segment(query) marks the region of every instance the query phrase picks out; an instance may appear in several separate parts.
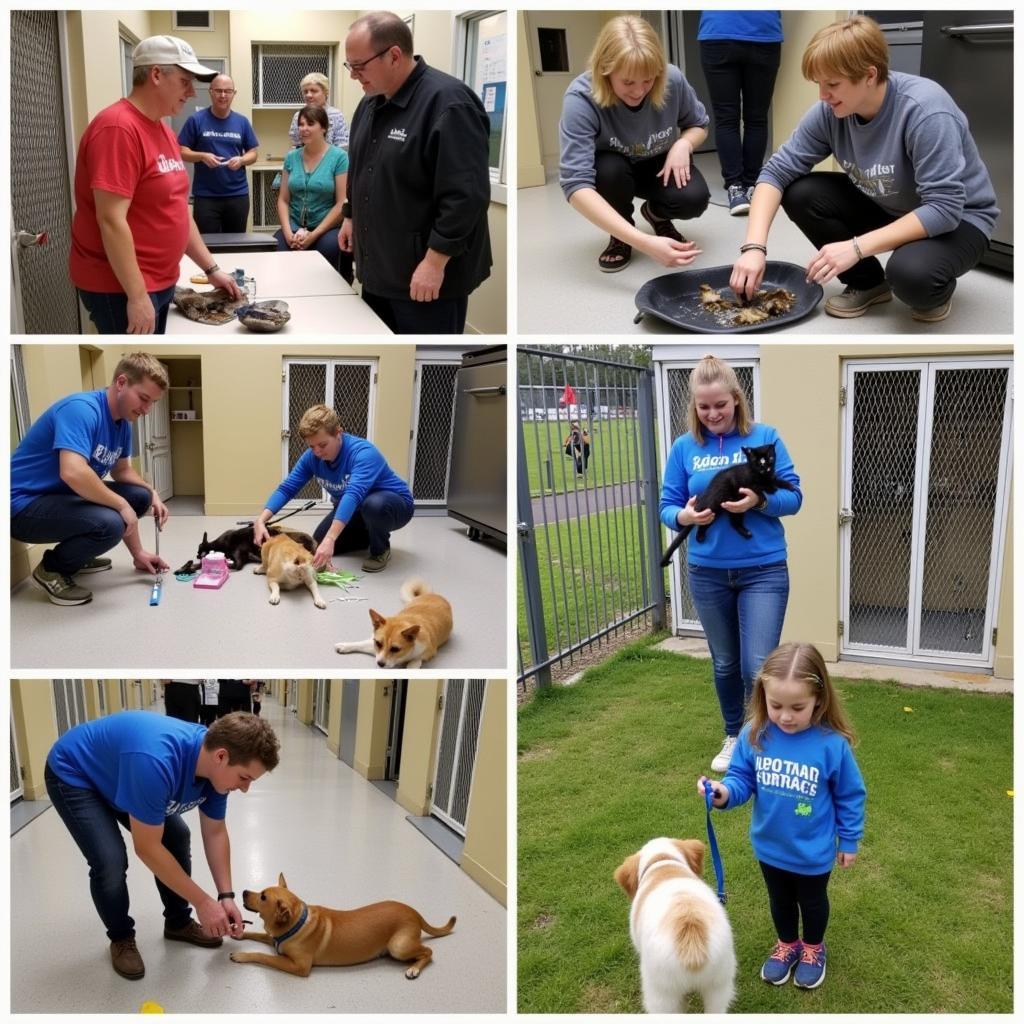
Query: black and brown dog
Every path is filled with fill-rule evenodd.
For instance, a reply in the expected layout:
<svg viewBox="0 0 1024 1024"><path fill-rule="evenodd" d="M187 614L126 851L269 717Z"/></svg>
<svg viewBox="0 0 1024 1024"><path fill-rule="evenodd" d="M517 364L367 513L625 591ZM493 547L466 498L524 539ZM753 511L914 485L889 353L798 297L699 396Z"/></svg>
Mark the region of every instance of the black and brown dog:
<svg viewBox="0 0 1024 1024"><path fill-rule="evenodd" d="M205 531L198 547L196 559L187 563L176 572L183 574L199 571L203 556L211 552L222 552L225 556L229 570L236 571L248 563L261 563L261 550L254 540L254 525L250 524L246 526L226 531L210 541ZM312 554L316 552L316 543L311 536L303 532L286 530L277 526L269 526L268 531L271 536L285 533Z"/></svg>

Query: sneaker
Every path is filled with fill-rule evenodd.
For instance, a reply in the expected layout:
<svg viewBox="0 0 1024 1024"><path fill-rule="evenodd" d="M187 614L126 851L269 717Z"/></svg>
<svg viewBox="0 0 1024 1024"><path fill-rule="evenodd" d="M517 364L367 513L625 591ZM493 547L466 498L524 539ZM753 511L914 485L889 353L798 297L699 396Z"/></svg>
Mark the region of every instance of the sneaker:
<svg viewBox="0 0 1024 1024"><path fill-rule="evenodd" d="M383 570L389 562L391 552L389 547L379 554L375 555L371 553L362 564L363 571L368 572L377 572Z"/></svg>
<svg viewBox="0 0 1024 1024"><path fill-rule="evenodd" d="M923 310L913 309L911 313L913 319L924 322L938 322L946 319L951 311L952 296L945 303L937 307L931 309Z"/></svg>
<svg viewBox="0 0 1024 1024"><path fill-rule="evenodd" d="M134 938L110 942L110 950L112 965L115 971L124 978L131 980L137 980L143 977L145 973L145 968Z"/></svg>
<svg viewBox="0 0 1024 1024"><path fill-rule="evenodd" d="M803 943L801 956L794 975L794 986L805 989L813 989L821 985L825 978L826 968L826 950L824 942L817 945Z"/></svg>
<svg viewBox="0 0 1024 1024"><path fill-rule="evenodd" d="M735 216L743 215L748 213L750 208L750 201L749 190L738 184L728 186L727 191L729 210L730 215Z"/></svg>
<svg viewBox="0 0 1024 1024"><path fill-rule="evenodd" d="M728 769L730 761L739 737L726 735L721 751L713 758L711 765L711 770L718 773L724 773Z"/></svg>
<svg viewBox="0 0 1024 1024"><path fill-rule="evenodd" d="M90 559L74 575L93 573L109 570L112 568L112 559L101 557Z"/></svg>
<svg viewBox="0 0 1024 1024"><path fill-rule="evenodd" d="M762 966L760 974L762 980L778 986L786 983L796 967L801 956L801 942L787 943L779 940L772 953Z"/></svg>
<svg viewBox="0 0 1024 1024"><path fill-rule="evenodd" d="M172 930L165 926L164 931L164 938L169 940L185 942L199 946L209 948L220 947L223 943L223 939L219 937L211 937L205 934L200 925L191 918L185 927Z"/></svg>
<svg viewBox="0 0 1024 1024"><path fill-rule="evenodd" d="M32 580L44 590L52 603L59 605L79 605L90 602L93 596L91 592L84 588L78 586L71 578L56 572L50 572L44 569L41 562L32 573Z"/></svg>
<svg viewBox="0 0 1024 1024"><path fill-rule="evenodd" d="M849 286L845 288L841 295L830 297L825 303L825 313L836 317L849 318L858 317L864 314L871 305L887 302L891 300L893 296L888 284L884 282L879 285L867 290L856 290Z"/></svg>
<svg viewBox="0 0 1024 1024"><path fill-rule="evenodd" d="M631 260L632 252L632 246L612 236L607 246L598 257L598 264L601 271L610 273L617 272L625 268Z"/></svg>
<svg viewBox="0 0 1024 1024"><path fill-rule="evenodd" d="M640 210L640 214L648 223L652 228L657 236L670 238L678 242L686 242L685 238L674 226L671 219L656 219L649 208L649 203L645 201Z"/></svg>

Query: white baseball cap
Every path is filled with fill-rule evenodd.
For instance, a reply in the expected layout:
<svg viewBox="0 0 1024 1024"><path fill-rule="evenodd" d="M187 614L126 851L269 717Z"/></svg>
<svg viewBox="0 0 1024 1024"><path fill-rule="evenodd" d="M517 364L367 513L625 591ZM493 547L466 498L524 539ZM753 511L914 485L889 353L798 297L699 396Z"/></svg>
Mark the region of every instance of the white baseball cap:
<svg viewBox="0 0 1024 1024"><path fill-rule="evenodd" d="M193 74L201 81L208 82L215 78L219 72L200 64L192 47L182 39L168 35L162 35L145 38L134 48L132 56L133 68L161 65L175 65Z"/></svg>

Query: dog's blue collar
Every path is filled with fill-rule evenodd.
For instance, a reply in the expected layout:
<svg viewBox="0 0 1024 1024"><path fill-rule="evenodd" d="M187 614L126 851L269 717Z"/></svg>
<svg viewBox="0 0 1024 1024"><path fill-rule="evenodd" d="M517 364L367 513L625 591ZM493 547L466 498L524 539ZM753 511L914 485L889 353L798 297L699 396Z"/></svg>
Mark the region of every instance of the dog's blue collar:
<svg viewBox="0 0 1024 1024"><path fill-rule="evenodd" d="M298 920L287 932L272 939L276 950L280 953L280 946L300 931L305 924L308 918L308 905L302 904L302 911Z"/></svg>

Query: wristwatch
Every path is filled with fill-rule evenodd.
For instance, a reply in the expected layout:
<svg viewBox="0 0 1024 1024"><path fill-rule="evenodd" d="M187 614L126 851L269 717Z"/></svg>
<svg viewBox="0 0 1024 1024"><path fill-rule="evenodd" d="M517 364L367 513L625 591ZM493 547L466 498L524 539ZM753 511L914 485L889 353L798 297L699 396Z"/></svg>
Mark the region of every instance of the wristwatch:
<svg viewBox="0 0 1024 1024"><path fill-rule="evenodd" d="M222 892L217 894L217 900L220 901L226 899L235 899L235 893L230 891L226 892Z"/></svg>
<svg viewBox="0 0 1024 1024"><path fill-rule="evenodd" d="M219 271L220 269L218 264L214 263L210 267L203 270L203 274L208 277L213 273Z"/></svg>

